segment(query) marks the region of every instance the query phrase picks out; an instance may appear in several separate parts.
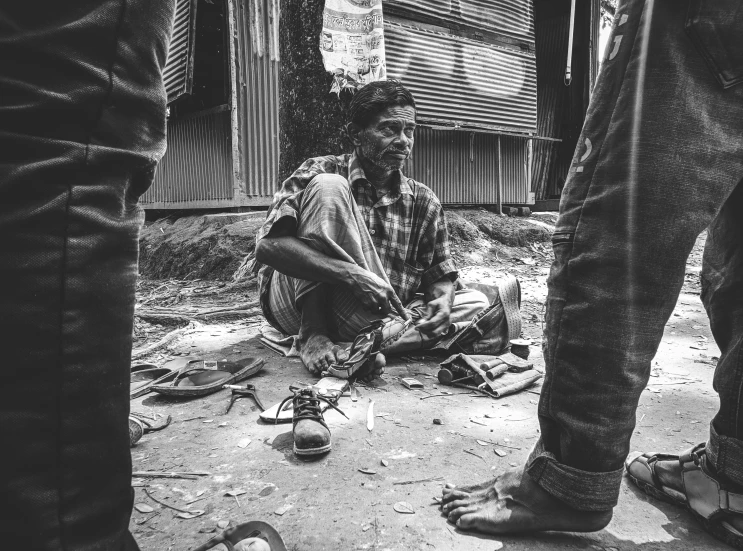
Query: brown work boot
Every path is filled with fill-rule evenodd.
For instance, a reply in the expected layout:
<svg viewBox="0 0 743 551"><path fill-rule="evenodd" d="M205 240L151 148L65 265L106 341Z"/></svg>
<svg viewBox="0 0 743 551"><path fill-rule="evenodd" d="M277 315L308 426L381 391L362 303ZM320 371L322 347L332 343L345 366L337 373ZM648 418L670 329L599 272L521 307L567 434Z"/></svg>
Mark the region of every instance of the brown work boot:
<svg viewBox="0 0 743 551"><path fill-rule="evenodd" d="M293 397L286 398L277 409L277 415L282 409L284 404L289 400L293 400L293 422L294 454L299 455L314 455L328 452L331 448L331 435L328 427L324 420L321 408L321 402L325 402L347 418L345 414L330 401L311 388L304 388L295 392Z"/></svg>

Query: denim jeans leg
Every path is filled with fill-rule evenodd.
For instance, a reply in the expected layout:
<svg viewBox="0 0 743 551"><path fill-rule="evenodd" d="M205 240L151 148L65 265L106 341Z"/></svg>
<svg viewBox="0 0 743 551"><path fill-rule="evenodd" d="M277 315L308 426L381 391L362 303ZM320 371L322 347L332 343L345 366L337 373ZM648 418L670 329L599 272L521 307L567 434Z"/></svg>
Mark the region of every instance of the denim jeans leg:
<svg viewBox="0 0 743 551"><path fill-rule="evenodd" d="M739 130L743 114L743 85L723 88L686 29L688 9L699 0L626 0L619 3L614 28L563 194L553 242L555 259L550 276L544 349L547 370L539 410L541 438L527 462L527 473L546 490L576 510L605 511L617 505L623 462L628 453L638 401L649 377L651 363L683 283L685 263L698 235L709 225L743 176L743 138ZM739 37L743 25L724 10L711 11L721 25L738 25L738 30L725 36ZM736 2L722 2L733 10Z"/></svg>
<svg viewBox="0 0 743 551"><path fill-rule="evenodd" d="M721 352L714 378L714 387L720 397L720 409L711 424L708 455L720 476L743 487L743 216L743 180L727 201L709 228L702 268L702 299L709 316L712 332Z"/></svg>
<svg viewBox="0 0 743 551"><path fill-rule="evenodd" d="M130 551L139 549L128 529L133 499L127 416L129 412L129 379L139 231L144 216L136 201L152 182L155 164L165 149L165 100L162 75L173 20L174 0L80 0L73 2L5 2L0 5L0 184L0 271L0 338L3 355L0 390L0 493L4 505L0 521L2 548L44 551Z"/></svg>

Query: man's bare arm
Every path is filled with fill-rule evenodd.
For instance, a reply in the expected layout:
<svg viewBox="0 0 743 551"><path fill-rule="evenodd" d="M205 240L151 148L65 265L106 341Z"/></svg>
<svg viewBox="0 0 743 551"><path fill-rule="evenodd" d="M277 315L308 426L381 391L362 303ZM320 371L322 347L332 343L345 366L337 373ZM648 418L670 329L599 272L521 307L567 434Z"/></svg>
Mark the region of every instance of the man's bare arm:
<svg viewBox="0 0 743 551"><path fill-rule="evenodd" d="M385 315L394 310L406 319L409 318L394 291L389 284L375 274L357 265L334 258L314 249L294 236L284 234L292 229L285 227L260 240L256 248L256 258L258 262L268 265L280 272L291 277L348 287L356 298L371 312L378 312Z"/></svg>

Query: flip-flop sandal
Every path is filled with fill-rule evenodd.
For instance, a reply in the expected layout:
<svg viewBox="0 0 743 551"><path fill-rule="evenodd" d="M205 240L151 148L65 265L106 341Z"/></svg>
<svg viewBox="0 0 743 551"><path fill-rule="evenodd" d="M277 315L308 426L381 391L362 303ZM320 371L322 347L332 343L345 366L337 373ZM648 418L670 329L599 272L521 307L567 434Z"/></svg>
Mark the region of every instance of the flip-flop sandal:
<svg viewBox="0 0 743 551"><path fill-rule="evenodd" d="M185 369L177 375L170 384L156 384L151 387L153 391L164 395L178 397L197 397L209 395L222 389L223 385L233 384L241 381L259 372L263 368L265 361L261 358L250 357L233 362L195 360L188 363Z"/></svg>
<svg viewBox="0 0 743 551"><path fill-rule="evenodd" d="M629 479L650 496L674 504L686 507L703 526L706 531L718 539L738 549L743 550L743 533L724 520L727 516L739 514L743 519L743 493L735 493L727 489L717 480L710 475L707 465L706 444L700 444L680 455L635 452L626 459L625 468ZM678 461L681 467L684 492L679 492L662 484L655 470L658 461Z"/></svg>
<svg viewBox="0 0 743 551"><path fill-rule="evenodd" d="M208 541L192 551L208 551L221 543L225 545L229 551L234 551L237 544L251 538L262 540L267 543L271 551L287 551L286 545L280 535L272 526L267 523L259 521L251 521L226 530L221 534L212 538ZM255 546L262 551L265 547L262 548Z"/></svg>
<svg viewBox="0 0 743 551"><path fill-rule="evenodd" d="M149 363L137 364L132 366L130 380L130 399L137 398L150 392L153 385L158 384L164 384L173 380L182 368L186 366L188 362L197 359L192 356L173 359L160 366Z"/></svg>

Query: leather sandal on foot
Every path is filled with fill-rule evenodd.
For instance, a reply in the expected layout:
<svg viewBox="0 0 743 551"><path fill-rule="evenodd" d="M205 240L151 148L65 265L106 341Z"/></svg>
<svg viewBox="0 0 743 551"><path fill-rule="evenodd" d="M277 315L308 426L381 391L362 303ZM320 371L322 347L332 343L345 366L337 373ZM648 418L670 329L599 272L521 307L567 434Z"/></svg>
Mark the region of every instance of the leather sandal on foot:
<svg viewBox="0 0 743 551"><path fill-rule="evenodd" d="M221 544L230 551L240 551L240 549L251 549L250 544L252 543L254 549L264 551L287 551L286 545L276 529L267 523L259 521L252 521L227 529L221 534L214 537L192 551L208 551Z"/></svg>
<svg viewBox="0 0 743 551"><path fill-rule="evenodd" d="M743 520L743 493L732 492L712 476L706 453L706 444L700 444L680 455L635 452L626 459L625 466L629 479L649 495L658 499L688 508L694 517L700 521L706 531L718 539L739 550L743 550L743 533L726 521L732 516L738 516ZM680 462L684 492L679 492L662 484L655 470L658 461L676 461Z"/></svg>
<svg viewBox="0 0 743 551"><path fill-rule="evenodd" d="M324 420L321 408L321 403L325 403L348 419L344 412L326 398L320 395L312 388L305 388L295 392L293 396L287 398L277 407L277 418L285 403L292 399L293 403L293 424L294 454L306 456L321 454L331 450L331 435L328 427Z"/></svg>
<svg viewBox="0 0 743 551"><path fill-rule="evenodd" d="M262 358L249 357L234 362L218 361L207 361L197 360L189 362L182 372L169 384L158 384L151 387L153 391L167 396L184 397L196 397L208 395L221 390L223 385L234 384L243 380L257 373L263 368L264 362Z"/></svg>

